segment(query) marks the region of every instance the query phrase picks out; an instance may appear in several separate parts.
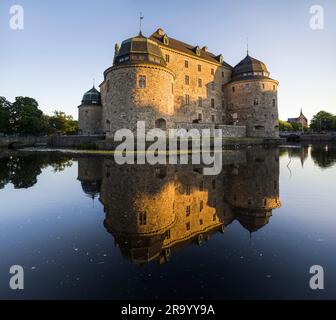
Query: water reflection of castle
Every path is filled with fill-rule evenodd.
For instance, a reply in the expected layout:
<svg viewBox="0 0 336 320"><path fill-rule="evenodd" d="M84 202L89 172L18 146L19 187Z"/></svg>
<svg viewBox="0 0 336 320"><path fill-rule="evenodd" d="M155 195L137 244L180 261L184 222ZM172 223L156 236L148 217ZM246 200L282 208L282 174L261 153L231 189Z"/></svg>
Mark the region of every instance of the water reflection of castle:
<svg viewBox="0 0 336 320"><path fill-rule="evenodd" d="M155 166L141 165L118 166L108 159L87 158L78 160L79 166L79 179L82 183L83 189L89 196L94 197L99 193L106 214L105 227L113 236L123 255L127 257L136 263L145 263L154 259L162 263L169 259L172 251L179 246L189 243L195 243L200 244L209 238L211 234L219 231L223 232L227 225L237 219L244 228L251 232L256 231L268 223L272 210L280 207L279 192L279 154L277 149L263 149L254 150L237 151L238 159L232 159L231 164L224 165L222 172L219 176L204 176L202 166L182 165Z"/></svg>

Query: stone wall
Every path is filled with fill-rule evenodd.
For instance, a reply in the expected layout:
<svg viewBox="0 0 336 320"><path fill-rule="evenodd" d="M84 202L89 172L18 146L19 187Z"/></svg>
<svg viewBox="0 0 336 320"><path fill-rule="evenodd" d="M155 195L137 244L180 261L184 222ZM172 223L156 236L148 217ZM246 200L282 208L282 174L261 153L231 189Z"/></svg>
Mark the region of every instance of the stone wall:
<svg viewBox="0 0 336 320"><path fill-rule="evenodd" d="M277 90L278 81L270 79L264 78L262 79L241 80L231 82L226 86L226 90L228 99L228 117L230 122L240 125L245 125L247 129L247 136L262 137L279 137L278 113Z"/></svg>
<svg viewBox="0 0 336 320"><path fill-rule="evenodd" d="M78 146L84 144L95 143L93 142L103 140L105 139L105 135L92 135L90 136L50 136L48 140L48 146L53 147L73 147Z"/></svg>
<svg viewBox="0 0 336 320"><path fill-rule="evenodd" d="M188 130L195 129L201 130L206 129L210 129L210 132L211 136L214 136L214 129L221 129L223 133L222 138L229 137L246 137L246 127L244 126L228 125L220 125L213 123L177 123L175 126L176 129L184 129Z"/></svg>
<svg viewBox="0 0 336 320"><path fill-rule="evenodd" d="M48 137L44 136L43 137L27 136L22 137L20 136L0 136L0 148L4 148L11 147L16 148L32 146L42 144L46 144L48 140Z"/></svg>

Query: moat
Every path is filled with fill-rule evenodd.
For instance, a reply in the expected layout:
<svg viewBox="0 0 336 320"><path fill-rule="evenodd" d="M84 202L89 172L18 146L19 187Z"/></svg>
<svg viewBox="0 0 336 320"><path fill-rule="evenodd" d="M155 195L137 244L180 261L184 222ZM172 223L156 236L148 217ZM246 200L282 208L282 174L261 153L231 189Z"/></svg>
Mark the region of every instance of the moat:
<svg viewBox="0 0 336 320"><path fill-rule="evenodd" d="M231 151L223 156L223 169L218 176L205 176L201 165L168 165L164 166L136 165L117 165L110 156L78 155L43 152L16 152L0 150L0 299L175 299L302 299L336 298L336 262L335 251L336 239L335 190L336 168L336 144L296 145L277 147L251 147ZM25 270L25 290L13 291L9 288L9 267L20 264ZM322 265L325 273L325 290L311 290L309 286L311 265Z"/></svg>

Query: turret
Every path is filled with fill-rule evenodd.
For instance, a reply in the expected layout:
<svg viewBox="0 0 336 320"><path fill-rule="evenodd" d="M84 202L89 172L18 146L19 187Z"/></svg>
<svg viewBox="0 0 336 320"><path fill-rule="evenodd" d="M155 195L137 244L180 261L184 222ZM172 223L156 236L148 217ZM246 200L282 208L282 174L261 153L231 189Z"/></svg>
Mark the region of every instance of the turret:
<svg viewBox="0 0 336 320"><path fill-rule="evenodd" d="M102 133L101 124L102 112L101 97L99 92L93 85L93 88L86 92L83 97L81 104L78 108L79 114L79 133L82 135L89 135L100 134Z"/></svg>
<svg viewBox="0 0 336 320"><path fill-rule="evenodd" d="M247 54L245 58L234 67L231 77L231 81L226 86L226 93L228 101L228 120L229 124L240 125L245 125L247 130L247 135L253 137L279 137L278 111L277 92L278 82L270 78L270 74L265 64L257 59L253 58Z"/></svg>

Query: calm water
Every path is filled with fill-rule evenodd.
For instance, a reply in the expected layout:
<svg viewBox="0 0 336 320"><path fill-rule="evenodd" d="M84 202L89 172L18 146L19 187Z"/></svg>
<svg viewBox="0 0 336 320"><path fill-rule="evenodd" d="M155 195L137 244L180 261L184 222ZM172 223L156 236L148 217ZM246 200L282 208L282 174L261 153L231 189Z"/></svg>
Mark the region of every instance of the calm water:
<svg viewBox="0 0 336 320"><path fill-rule="evenodd" d="M335 146L285 147L275 149L251 148L244 150L225 152L223 169L220 175L214 177L202 175L202 166L118 166L109 157L70 157L47 153L0 155L0 298L71 298L154 299L167 298L201 299L266 298L336 298L336 187L336 145ZM12 292L8 286L10 265L23 265L25 272L25 290ZM325 290L314 291L309 288L309 268L313 265L322 265L325 273Z"/></svg>

